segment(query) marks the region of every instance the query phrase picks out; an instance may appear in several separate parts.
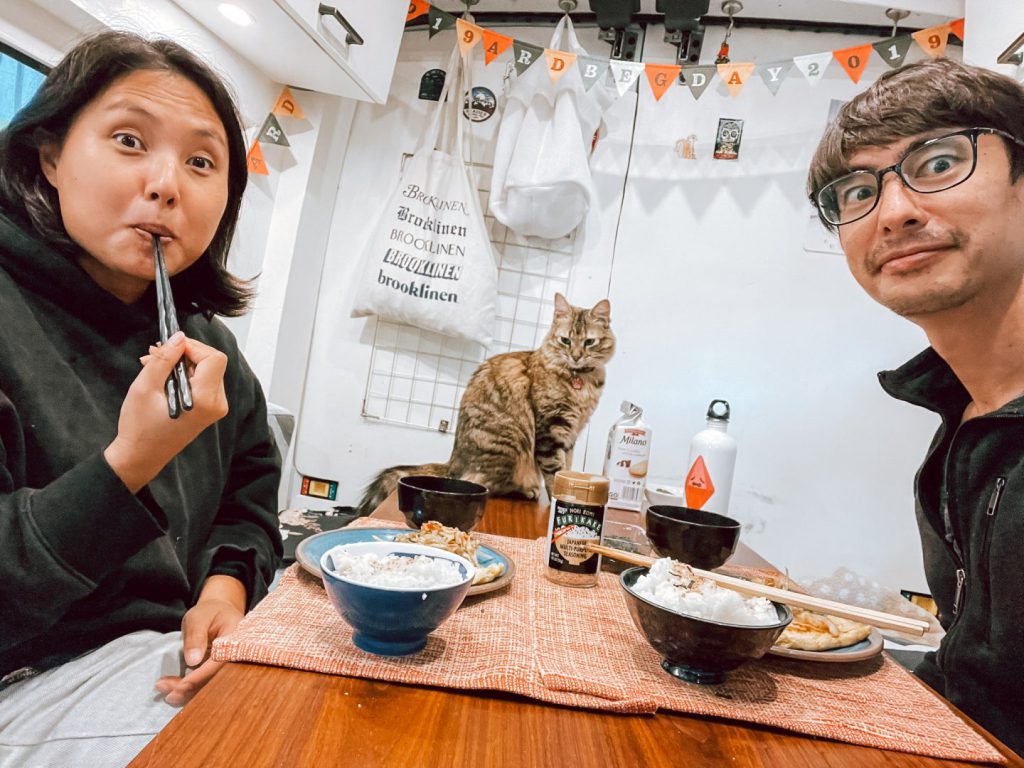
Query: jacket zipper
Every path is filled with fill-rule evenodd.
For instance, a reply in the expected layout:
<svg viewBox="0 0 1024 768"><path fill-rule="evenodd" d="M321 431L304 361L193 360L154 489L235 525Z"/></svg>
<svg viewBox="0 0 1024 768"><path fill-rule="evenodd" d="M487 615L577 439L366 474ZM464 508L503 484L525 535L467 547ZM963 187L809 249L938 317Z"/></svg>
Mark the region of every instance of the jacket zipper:
<svg viewBox="0 0 1024 768"><path fill-rule="evenodd" d="M985 569L987 579L988 568L989 552L992 535L992 530L994 526L994 520L1007 480L1005 477L998 477L986 508L983 539L980 553L981 561L980 565Z"/></svg>

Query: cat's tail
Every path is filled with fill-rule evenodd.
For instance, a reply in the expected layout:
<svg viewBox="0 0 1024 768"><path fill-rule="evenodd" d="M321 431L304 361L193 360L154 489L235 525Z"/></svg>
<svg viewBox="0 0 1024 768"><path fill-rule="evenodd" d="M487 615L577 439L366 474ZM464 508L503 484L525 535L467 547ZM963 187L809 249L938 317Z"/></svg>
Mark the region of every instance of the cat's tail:
<svg viewBox="0 0 1024 768"><path fill-rule="evenodd" d="M449 465L445 463L429 463L421 465L396 466L383 470L366 488L356 511L360 517L369 515L392 493L396 490L400 478L412 475L448 476Z"/></svg>

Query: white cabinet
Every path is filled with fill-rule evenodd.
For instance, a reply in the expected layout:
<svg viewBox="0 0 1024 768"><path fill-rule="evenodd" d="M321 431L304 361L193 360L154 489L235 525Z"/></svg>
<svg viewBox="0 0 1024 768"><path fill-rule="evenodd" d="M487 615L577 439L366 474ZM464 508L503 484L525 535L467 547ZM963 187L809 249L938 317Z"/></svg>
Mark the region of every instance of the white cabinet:
<svg viewBox="0 0 1024 768"><path fill-rule="evenodd" d="M233 0L223 3L206 0L174 0L186 11L275 81L312 90L381 103L387 99L408 8L407 0L335 0L325 3L314 0ZM242 10L252 23L241 24L231 18L240 16L225 5Z"/></svg>

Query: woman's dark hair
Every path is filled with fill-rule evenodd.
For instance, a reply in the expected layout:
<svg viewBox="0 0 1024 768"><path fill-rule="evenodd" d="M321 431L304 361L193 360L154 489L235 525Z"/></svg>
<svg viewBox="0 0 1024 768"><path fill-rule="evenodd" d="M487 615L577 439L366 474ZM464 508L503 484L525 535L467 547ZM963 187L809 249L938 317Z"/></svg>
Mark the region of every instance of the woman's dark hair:
<svg viewBox="0 0 1024 768"><path fill-rule="evenodd" d="M39 234L55 248L73 258L81 251L64 228L56 190L49 184L41 169L38 148L42 140L63 143L77 114L118 79L138 70L167 70L187 78L207 96L225 128L229 155L227 204L216 233L203 256L173 280L176 301L184 308L193 307L207 315L237 316L243 314L255 294L249 283L228 273L226 263L247 181L246 146L235 101L221 78L200 59L170 40L149 41L131 32L107 31L84 39L53 68L33 98L0 133L0 205L30 223Z"/></svg>

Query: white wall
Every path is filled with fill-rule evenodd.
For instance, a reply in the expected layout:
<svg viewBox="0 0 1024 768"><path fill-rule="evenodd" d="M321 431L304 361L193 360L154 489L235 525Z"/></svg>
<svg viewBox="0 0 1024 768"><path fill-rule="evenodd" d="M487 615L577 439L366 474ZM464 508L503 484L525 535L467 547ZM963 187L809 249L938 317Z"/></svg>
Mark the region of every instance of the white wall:
<svg viewBox="0 0 1024 768"><path fill-rule="evenodd" d="M716 396L730 399L735 415L731 430L740 444L731 511L745 522L744 540L772 561L805 580L846 566L898 588L925 588L913 515L912 478L935 426L934 416L888 399L878 386L874 372L900 364L927 343L917 329L869 301L849 276L842 255L805 252L804 241L823 239L810 225L811 209L803 193L807 164L825 123L830 99L848 99L882 72L885 64L874 58L858 86L834 63L825 82L811 89L795 71L773 98L757 76L737 100L712 86L697 103L684 88L674 88L656 105L647 87L618 101L607 116L609 128L592 161L597 202L579 241L570 300L585 305L609 293L620 351L610 366L607 391L577 454L577 465L600 471L606 432L623 397L643 405L654 428L652 476L680 480L685 471L689 439L702 425L707 403ZM420 74L444 60L454 36L406 33L389 104L357 107L328 247L295 459L298 472L340 481L339 503L353 503L368 478L386 465L444 459L451 448L452 436L368 421L360 417L375 321L350 317L363 244L397 175L401 153L413 147L427 104L415 97ZM734 60L768 60L873 41L852 36L739 29L732 36ZM740 162L710 161L717 119L724 116L746 120ZM655 26L648 31L645 59L670 62L675 54ZM498 119L475 125L475 156L488 162ZM698 134L698 161L682 161L673 153L675 142L691 133ZM504 59L479 73L478 80L500 95ZM535 28L500 30L543 45L548 32ZM608 51L591 30L580 30L584 45L599 55Z"/></svg>

